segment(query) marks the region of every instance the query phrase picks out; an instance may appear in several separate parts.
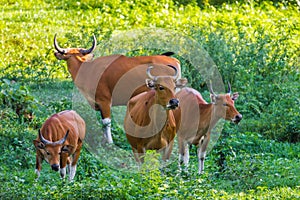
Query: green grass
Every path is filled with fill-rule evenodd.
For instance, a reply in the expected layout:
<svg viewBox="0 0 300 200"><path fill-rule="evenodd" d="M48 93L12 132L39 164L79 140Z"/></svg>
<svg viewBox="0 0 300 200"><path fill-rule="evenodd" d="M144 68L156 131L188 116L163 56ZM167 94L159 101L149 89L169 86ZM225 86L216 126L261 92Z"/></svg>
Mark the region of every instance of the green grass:
<svg viewBox="0 0 300 200"><path fill-rule="evenodd" d="M0 76L1 83L0 88L0 153L0 199L236 199L299 199L300 195L299 94L299 71L300 23L299 6L267 2L224 5L216 7L209 6L201 9L194 4L175 4L172 0L154 1L144 1L105 0L100 2L92 0L76 1L20 1L1 1L0 31L1 35ZM205 164L205 173L200 176L197 173L196 147L191 148L191 161L188 172L178 171L176 147L171 163L162 170L156 154L150 152L146 158L146 162L139 171L128 170L121 151L113 152L113 162L121 164L124 168L107 164L107 158L111 154L97 156L84 147L79 163L74 183L63 180L44 163L40 179L35 181L35 150L32 142L42 124L51 114L66 109L72 109L74 105L72 98L76 91L68 73L65 62L56 60L53 54L53 36L57 32L59 43L65 47L86 47L90 45L91 34L95 34L99 44L96 54L106 54L120 49L111 49L105 46L116 32L122 30L133 30L145 27L162 28L169 33L182 34L196 42L207 51L216 64L224 81L230 81L234 90L241 94L235 105L244 117L238 127L225 122L221 137L208 155ZM182 62L183 76L187 77L191 86L199 90L208 99L208 94L204 79L186 57L184 46L177 46L177 56ZM121 120L114 120L112 129L116 147L127 153L131 152L124 133ZM31 121L17 115L12 107L2 100L6 98L13 102L18 102L27 108L33 109L34 117ZM138 50L129 45L123 44L120 48L128 48L128 55L159 53L164 49L147 49L148 42ZM113 119L122 118L123 109L115 108ZM5 79L14 81L6 84Z"/></svg>
<svg viewBox="0 0 300 200"><path fill-rule="evenodd" d="M3 185L0 190L1 199L17 198L24 199L31 199L36 197L40 199L84 199L88 198L97 199L101 198L106 199L138 199L143 198L160 199L164 197L174 199L201 199L205 198L210 199L222 198L229 199L274 199L299 199L299 153L300 148L297 144L279 143L263 139L259 135L250 133L235 135L225 138L220 138L227 143L222 149L232 146L231 151L226 157L226 166L224 171L219 171L218 162L219 156L217 147L209 154L206 163L205 174L197 176L195 153L193 150L189 173L180 173L177 168L177 163L170 164L162 173L157 166L150 160L152 164L144 166L138 174L111 169L105 165L101 159L97 159L84 148L80 159L75 182L61 181L58 173L53 173L48 165L44 163L40 179L36 182L34 171L34 148L25 141L34 138L35 131L25 128L26 140L17 137L9 141L1 158L1 162L7 164L0 167L1 181ZM24 126L14 124L16 129L20 129ZM4 160L14 156L13 162ZM14 192L9 191L14 187ZM13 151L8 154L8 150Z"/></svg>

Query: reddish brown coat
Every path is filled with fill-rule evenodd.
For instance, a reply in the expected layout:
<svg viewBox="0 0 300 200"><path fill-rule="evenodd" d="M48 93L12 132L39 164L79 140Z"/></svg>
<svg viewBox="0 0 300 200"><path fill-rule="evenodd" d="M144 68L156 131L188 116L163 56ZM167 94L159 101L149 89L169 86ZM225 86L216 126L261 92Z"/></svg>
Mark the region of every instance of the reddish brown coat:
<svg viewBox="0 0 300 200"><path fill-rule="evenodd" d="M124 122L124 127L126 132L126 136L130 144L138 162L143 162L142 156L145 154L146 150L152 150L163 151L163 160L168 160L170 157L176 132L176 123L172 109L177 109L179 101L175 97L174 90L176 86L175 81L172 77L165 76L167 77L157 77L152 86L152 90L140 94L130 99L127 105L127 110Z"/></svg>
<svg viewBox="0 0 300 200"><path fill-rule="evenodd" d="M41 169L41 164L43 160L46 160L51 166L56 171L60 169L61 175L63 178L65 175L65 169L67 164L70 165L70 175L69 179L71 180L74 178L76 171L76 165L80 155L80 152L85 135L85 122L75 111L67 110L53 115L46 120L39 131L42 137L40 138L39 134L33 142L36 148L36 172L39 177ZM56 144L60 141L65 137L64 143Z"/></svg>
<svg viewBox="0 0 300 200"><path fill-rule="evenodd" d="M180 102L180 112L177 110L174 111L175 117L177 119L181 118L180 126L177 134L178 136L179 154L180 163L188 164L189 159L188 144L192 144L198 146L198 151L199 167L198 172L202 173L204 166L204 161L206 154L206 149L209 143L211 130L221 118L237 123L242 119L242 115L238 112L234 106L234 100L236 100L239 94L235 93L231 96L228 92L228 94L218 94L220 95L211 94L212 103L208 103L204 100L199 92L191 88L185 88L176 94Z"/></svg>
<svg viewBox="0 0 300 200"><path fill-rule="evenodd" d="M67 62L68 69L75 84L88 101L92 108L101 112L103 123L106 127L104 131L104 137L108 143L113 143L110 128L111 106L116 105L126 105L128 101L131 97L148 90L144 82L147 77L146 74L146 70L150 65L155 67L152 73L157 76L160 75L172 75L174 70L166 65L171 65L177 68L179 74L181 73L180 64L177 59L164 55L143 56L131 57L127 57L123 55L117 55L103 56L92 60L93 56L91 53L96 47L96 39L94 38L93 46L88 50L80 48L73 48L63 49L58 46L55 38L54 46L58 51L54 53L57 59L68 61Z"/></svg>

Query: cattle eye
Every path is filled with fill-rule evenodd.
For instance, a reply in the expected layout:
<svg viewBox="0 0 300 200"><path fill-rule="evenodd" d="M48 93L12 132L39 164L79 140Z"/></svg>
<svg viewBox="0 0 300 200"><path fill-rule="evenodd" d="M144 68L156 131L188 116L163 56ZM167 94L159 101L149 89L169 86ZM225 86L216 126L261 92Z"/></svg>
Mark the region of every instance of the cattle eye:
<svg viewBox="0 0 300 200"><path fill-rule="evenodd" d="M228 106L228 104L227 103L223 103L223 106Z"/></svg>
<svg viewBox="0 0 300 200"><path fill-rule="evenodd" d="M159 86L159 90L164 90L165 88L163 86Z"/></svg>
<svg viewBox="0 0 300 200"><path fill-rule="evenodd" d="M50 154L47 150L46 153L47 155L51 155Z"/></svg>

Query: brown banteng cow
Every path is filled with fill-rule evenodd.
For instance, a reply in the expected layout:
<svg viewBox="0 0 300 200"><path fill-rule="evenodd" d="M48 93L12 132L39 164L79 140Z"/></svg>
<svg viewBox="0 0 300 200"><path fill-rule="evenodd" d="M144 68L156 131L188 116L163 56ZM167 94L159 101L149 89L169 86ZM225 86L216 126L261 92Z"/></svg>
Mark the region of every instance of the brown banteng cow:
<svg viewBox="0 0 300 200"><path fill-rule="evenodd" d="M85 123L83 119L74 111L70 110L66 110L53 115L47 119L38 133L38 137L33 142L36 148L36 173L38 177L40 176L41 166L42 161L45 160L50 164L52 169L56 171L60 170L60 174L63 179L66 174L66 167L68 163L69 180L73 180L76 172L76 168L85 134Z"/></svg>
<svg viewBox="0 0 300 200"><path fill-rule="evenodd" d="M102 123L104 127L104 139L109 143L113 143L110 126L111 126L111 106L118 105L126 105L130 97L145 91L149 89L145 84L147 66L148 67L151 65L156 66L152 73L155 75L172 75L174 70L166 65L171 65L176 67L180 76L181 76L179 60L169 57L170 52L160 55L147 56L127 57L123 55L117 55L103 56L92 60L93 56L92 52L96 47L96 39L94 35L93 45L90 49L72 48L64 49L58 46L55 34L54 41L54 46L57 51L55 55L57 59L68 61L67 62L68 69L75 84L88 101L92 108L101 113L102 119Z"/></svg>
<svg viewBox="0 0 300 200"><path fill-rule="evenodd" d="M186 79L181 79L177 80L179 73L174 66L175 74L174 76L153 76L150 72L152 65L147 70L147 74L150 79L146 80L148 87L152 89L150 90L139 94L130 99L127 105L127 110L124 122L124 126L127 138L131 146L137 162L143 162L143 156L147 150L162 150L162 159L165 161L169 159L172 150L175 134L176 136L176 124L180 122L176 122L172 111L177 108L180 102L175 97L175 86L182 86L186 83Z"/></svg>
<svg viewBox="0 0 300 200"><path fill-rule="evenodd" d="M189 150L188 146L192 144L197 146L198 162L199 162L198 171L199 174L203 172L204 168L204 162L206 154L206 150L210 140L210 134L212 129L221 118L231 121L237 124L242 120L242 116L236 109L234 105L234 101L238 98L238 93L231 94L231 89L230 84L228 84L229 90L227 94L218 94L218 95L214 93L211 84L210 87L211 99L212 103L208 104L202 97L200 93L194 89L190 88L185 88L178 92L176 95L180 102L181 103L180 108L181 113L174 110L175 118L181 117L180 127L177 133L179 149L179 160L180 166L183 162L187 168L189 160Z"/></svg>

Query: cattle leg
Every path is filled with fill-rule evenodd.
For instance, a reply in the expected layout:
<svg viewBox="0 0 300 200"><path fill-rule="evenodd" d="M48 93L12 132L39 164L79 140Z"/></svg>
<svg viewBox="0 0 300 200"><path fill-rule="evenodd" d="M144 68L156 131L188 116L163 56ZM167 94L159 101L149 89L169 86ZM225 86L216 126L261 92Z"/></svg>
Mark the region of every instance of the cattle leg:
<svg viewBox="0 0 300 200"><path fill-rule="evenodd" d="M98 102L98 104L101 110L100 109L102 119L103 131L103 143L107 143L109 144L113 143L113 141L111 133L111 101L106 101L98 99L96 99L96 102Z"/></svg>
<svg viewBox="0 0 300 200"><path fill-rule="evenodd" d="M66 166L62 168L60 168L60 175L62 179L64 179L66 174Z"/></svg>
<svg viewBox="0 0 300 200"><path fill-rule="evenodd" d="M114 142L113 141L111 133L111 119L109 118L104 118L102 121L104 132L103 135L106 142L110 144Z"/></svg>
<svg viewBox="0 0 300 200"><path fill-rule="evenodd" d="M69 179L71 182L74 178L76 173L77 164L80 154L80 152L82 144L78 144L77 150L75 152L73 156L73 160L71 164L70 169Z"/></svg>
<svg viewBox="0 0 300 200"><path fill-rule="evenodd" d="M184 164L186 170L188 168L189 158L189 147L188 143L181 138L178 138L179 152L179 166L181 169L181 165Z"/></svg>
<svg viewBox="0 0 300 200"><path fill-rule="evenodd" d="M76 173L77 165L78 164L74 164L73 166L73 163L70 167L70 170L69 181L72 181L74 178Z"/></svg>
<svg viewBox="0 0 300 200"><path fill-rule="evenodd" d="M42 159L40 155L36 154L36 167L35 172L37 176L37 180L39 178L41 169Z"/></svg>
<svg viewBox="0 0 300 200"><path fill-rule="evenodd" d="M137 149L132 148L133 153L134 155L134 159L135 157L136 162L140 163L139 156L139 152L138 154Z"/></svg>
<svg viewBox="0 0 300 200"><path fill-rule="evenodd" d="M67 164L67 169L69 175L70 173L70 169L71 171L70 165L71 167L71 161L70 157L68 157Z"/></svg>
<svg viewBox="0 0 300 200"><path fill-rule="evenodd" d="M174 141L173 139L165 148L163 151L163 158L162 156L163 161L168 161L170 158L172 152Z"/></svg>
<svg viewBox="0 0 300 200"><path fill-rule="evenodd" d="M60 167L60 175L62 179L65 178L66 174L66 170L68 158L68 153L63 153L61 154Z"/></svg>
<svg viewBox="0 0 300 200"><path fill-rule="evenodd" d="M134 156L136 160L139 164L143 163L144 161L145 152L146 152L145 148L139 145L138 144L137 149L133 148L132 148L134 155Z"/></svg>
<svg viewBox="0 0 300 200"><path fill-rule="evenodd" d="M197 152L198 154L198 164L199 162L198 170L198 174L199 174L203 173L204 167L204 163L206 155L206 151L210 138L210 133L207 133L207 134L201 137L198 148Z"/></svg>

